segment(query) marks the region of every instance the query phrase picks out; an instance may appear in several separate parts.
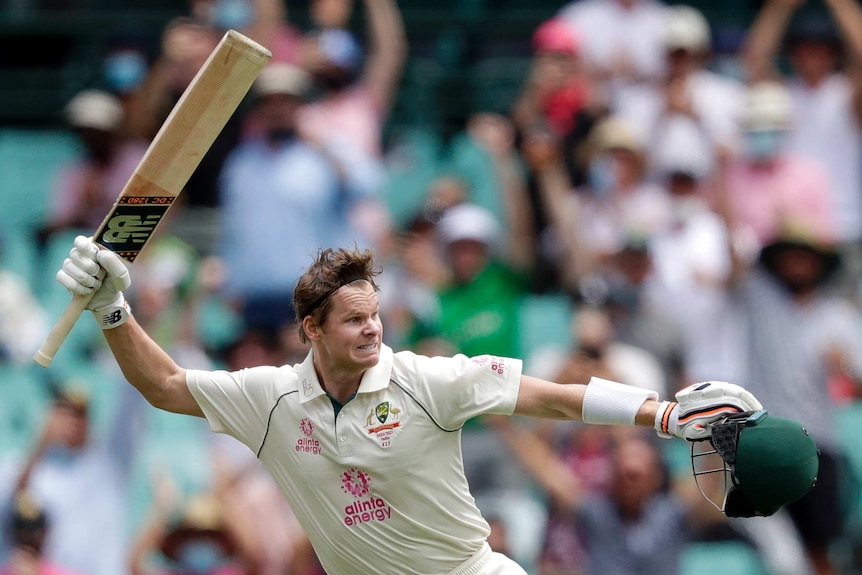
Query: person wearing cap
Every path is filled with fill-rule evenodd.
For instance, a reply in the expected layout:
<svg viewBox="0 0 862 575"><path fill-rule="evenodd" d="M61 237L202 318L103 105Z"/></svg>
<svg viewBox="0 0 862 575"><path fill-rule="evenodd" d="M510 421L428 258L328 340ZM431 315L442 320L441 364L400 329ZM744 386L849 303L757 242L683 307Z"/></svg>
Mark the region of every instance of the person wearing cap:
<svg viewBox="0 0 862 575"><path fill-rule="evenodd" d="M843 455L837 439L836 417L837 389L849 386L852 394L858 394L862 380L862 341L858 328L862 320L858 308L834 288L841 261L838 243L832 230L824 230L798 213L795 218L783 220L775 234L759 249L752 250L730 235L727 248L732 262L727 296L718 302L709 321L716 341L723 343L714 350L719 359L713 372L718 377L742 377L769 407L770 416L790 418L803 424L819 448L820 469L815 487L806 496L787 506L787 510L805 547L808 562L817 574L836 572L829 550L845 533L845 513L842 507ZM732 217L727 220L730 229L739 229Z"/></svg>
<svg viewBox="0 0 862 575"><path fill-rule="evenodd" d="M97 320L106 314L121 318L102 333L125 377L155 408L207 419L212 431L233 436L255 453L276 480L328 573L491 575L523 575L527 572L511 558L492 551L486 540L491 530L471 495L461 450L462 428L468 420L487 414L578 420L595 425L643 426L666 438L703 439L708 435L706 425L728 414L760 410L763 405L742 386L713 380L678 392L672 401L659 401L658 393L595 377L587 384L560 385L523 374L521 359L484 354L472 358L462 354L432 357L385 346L375 278L382 273L371 250L356 248L318 249L292 291L300 338L311 346L302 364L261 366L231 372L187 369L177 364L138 324L122 293L132 282L122 258L79 235L57 276L58 282L71 292L91 295L89 307Z"/></svg>
<svg viewBox="0 0 862 575"><path fill-rule="evenodd" d="M44 551L46 540L51 530L51 523L47 514L30 492L23 490L16 493L3 528L11 540L12 548L5 560L0 566L0 575L76 575L76 573L47 558Z"/></svg>
<svg viewBox="0 0 862 575"><path fill-rule="evenodd" d="M559 221L558 233L575 233L587 259L586 267L598 265L622 246L627 235L632 234L648 237L671 224L671 203L666 189L648 178L647 144L643 136L630 121L620 115L610 115L598 122L590 132L586 157L587 163L587 183L570 195L568 209L579 213L576 227ZM567 214L551 214L552 218L559 219Z"/></svg>
<svg viewBox="0 0 862 575"><path fill-rule="evenodd" d="M382 127L390 112L407 60L408 46L400 9L394 0L362 0L367 26L368 43L364 51L344 21L342 27L328 27L310 31L304 38L300 53L300 64L312 77L320 92L317 98L303 109L301 118L302 130L317 140L353 148L378 161L382 158Z"/></svg>
<svg viewBox="0 0 862 575"><path fill-rule="evenodd" d="M741 54L750 82L769 80L781 82L789 90L792 124L786 142L787 150L819 160L827 171L833 190L830 206L844 261L841 280L854 298L862 271L862 190L862 172L859 168L859 160L862 155L862 79L858 71L862 56L862 8L856 0L824 0L819 8L802 0L769 0L763 4L753 23L743 44ZM779 58L787 55L790 73L779 72Z"/></svg>
<svg viewBox="0 0 862 575"><path fill-rule="evenodd" d="M179 505L172 502L174 486L167 479L155 486L157 495L149 517L134 536L129 556L130 575L245 575L256 573L261 566L260 544L254 540L253 519L247 508L228 506L225 496L230 489L229 485L217 485L213 491L194 492Z"/></svg>
<svg viewBox="0 0 862 575"><path fill-rule="evenodd" d="M50 520L50 530L45 539L42 551L46 559L80 573L90 575L114 575L125 572L130 512L129 503L132 465L137 452L141 407L145 403L138 394L122 390L106 427L98 429L94 412L97 407L86 384L72 381L55 385L50 403L46 409L44 423L29 452L9 455L0 460L0 502L13 500L24 489L34 497ZM10 542L4 538L0 543L7 548ZM110 385L114 381L102 381L97 384Z"/></svg>
<svg viewBox="0 0 862 575"><path fill-rule="evenodd" d="M351 245L370 246L373 237L356 223L357 214L376 205L372 176L349 161L345 162L339 152L309 141L299 130L298 113L311 87L311 78L304 70L291 64L278 62L267 64L251 88L252 105L249 119L255 126L254 133L233 150L227 159L219 180L219 190L224 218L215 252L227 266L222 294L239 306L247 327L273 332L291 320L290 293L308 253L321 246Z"/></svg>
<svg viewBox="0 0 862 575"><path fill-rule="evenodd" d="M41 238L46 239L56 231L72 229L97 229L117 198L118 191L122 189L146 151L148 143L141 139L127 137L124 133L126 119L123 105L117 96L103 90L85 89L78 93L68 102L64 111L67 126L76 137L80 145L80 154L61 167L58 173L54 175L49 193L50 202L45 225L39 232Z"/></svg>
<svg viewBox="0 0 862 575"><path fill-rule="evenodd" d="M736 121L744 100L744 86L740 81L712 71L708 67L712 53L712 36L709 23L698 9L684 4L666 7L664 18L663 45L666 64L663 75L654 81L632 85L620 90L619 96L612 107L613 111L629 120L652 143L660 147L665 139L673 138L675 131L682 129L697 134L699 141L698 146L707 148L711 154L716 148L735 150L739 145L739 127ZM648 159L650 176L658 175L658 161L652 145Z"/></svg>
<svg viewBox="0 0 862 575"><path fill-rule="evenodd" d="M784 222L802 219L819 234L831 235L837 224L833 207L835 189L829 173L823 164L815 158L799 154L789 149L788 138L793 126L792 99L784 84L774 81L756 82L748 88L740 122L743 133L742 149L740 155L723 155L719 160L712 206L720 212L727 212L737 229L734 233L752 235L756 250L768 243L778 235Z"/></svg>

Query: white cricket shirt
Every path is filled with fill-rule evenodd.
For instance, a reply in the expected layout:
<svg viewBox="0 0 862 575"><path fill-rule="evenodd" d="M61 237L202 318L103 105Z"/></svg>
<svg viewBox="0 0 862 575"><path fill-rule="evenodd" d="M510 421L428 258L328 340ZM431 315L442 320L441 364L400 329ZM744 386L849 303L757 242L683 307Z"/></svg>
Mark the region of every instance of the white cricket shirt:
<svg viewBox="0 0 862 575"><path fill-rule="evenodd" d="M460 447L461 426L471 417L486 413L511 415L516 405L522 367L521 360L491 356L431 358L405 351L395 353L384 344L378 364L364 374L356 396L342 407L338 416L318 380L309 354L303 363L292 366L251 368L236 372L188 370L187 385L206 416L213 431L234 436L254 451L273 475L311 541L325 570L333 574L445 575L479 551L490 531L474 502L464 475Z"/></svg>

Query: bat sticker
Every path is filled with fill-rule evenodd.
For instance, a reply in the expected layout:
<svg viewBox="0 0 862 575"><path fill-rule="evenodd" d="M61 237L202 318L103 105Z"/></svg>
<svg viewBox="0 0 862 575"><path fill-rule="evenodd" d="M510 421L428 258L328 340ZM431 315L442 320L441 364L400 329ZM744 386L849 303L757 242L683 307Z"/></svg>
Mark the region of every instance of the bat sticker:
<svg viewBox="0 0 862 575"><path fill-rule="evenodd" d="M151 197L133 197L121 197L114 210L107 219L95 241L113 251L128 261L133 262L154 230L156 226L172 204L174 198L165 196Z"/></svg>

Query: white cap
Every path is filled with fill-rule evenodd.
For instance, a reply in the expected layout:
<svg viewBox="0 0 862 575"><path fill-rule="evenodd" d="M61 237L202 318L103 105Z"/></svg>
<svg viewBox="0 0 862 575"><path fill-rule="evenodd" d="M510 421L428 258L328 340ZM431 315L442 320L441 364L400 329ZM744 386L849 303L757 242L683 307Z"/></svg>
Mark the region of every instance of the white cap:
<svg viewBox="0 0 862 575"><path fill-rule="evenodd" d="M667 7L664 42L667 49L683 49L693 52L705 52L711 47L711 34L709 25L706 19L700 11L690 6L680 5Z"/></svg>
<svg viewBox="0 0 862 575"><path fill-rule="evenodd" d="M303 97L311 86L311 81L309 75L299 67L283 62L274 62L263 68L253 85L253 91L256 96L260 97L278 94Z"/></svg>
<svg viewBox="0 0 862 575"><path fill-rule="evenodd" d="M779 82L773 81L763 81L755 84L748 89L741 119L743 130L785 130L791 127L793 120L793 109L792 100L789 92L785 86Z"/></svg>
<svg viewBox="0 0 862 575"><path fill-rule="evenodd" d="M80 92L68 103L65 109L66 117L70 125L79 128L88 128L109 131L118 130L122 125L124 117L123 107L119 99L108 92L90 89Z"/></svg>
<svg viewBox="0 0 862 575"><path fill-rule="evenodd" d="M499 238L500 226L492 214L486 209L474 204L458 204L446 210L438 223L438 229L441 239L447 244L461 240L474 240L492 247Z"/></svg>
<svg viewBox="0 0 862 575"><path fill-rule="evenodd" d="M692 122L677 118L671 118L662 133L654 150L654 158L655 164L661 174L666 175L677 173L684 173L698 179L708 174L712 167L712 150L701 129Z"/></svg>

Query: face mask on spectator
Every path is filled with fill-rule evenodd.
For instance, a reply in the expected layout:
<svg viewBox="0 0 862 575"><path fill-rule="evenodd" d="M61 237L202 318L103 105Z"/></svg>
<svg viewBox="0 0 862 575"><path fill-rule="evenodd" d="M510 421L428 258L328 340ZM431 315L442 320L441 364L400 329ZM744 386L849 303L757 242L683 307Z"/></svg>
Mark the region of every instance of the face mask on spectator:
<svg viewBox="0 0 862 575"><path fill-rule="evenodd" d="M255 11L251 3L246 0L215 0L212 6L210 15L210 19L213 25L222 30L235 29L241 29L251 24L255 18Z"/></svg>
<svg viewBox="0 0 862 575"><path fill-rule="evenodd" d="M618 168L614 159L607 155L599 155L590 162L588 169L588 180L591 191L598 196L603 196L615 189L618 183Z"/></svg>
<svg viewBox="0 0 862 575"><path fill-rule="evenodd" d="M178 563L186 570L197 575L201 575L209 573L224 564L225 558L221 547L216 543L212 541L190 541L184 545L180 551Z"/></svg>
<svg viewBox="0 0 862 575"><path fill-rule="evenodd" d="M744 148L745 156L751 160L757 162L761 162L774 159L781 151L784 140L784 132L780 130L754 130L745 132L744 141Z"/></svg>
<svg viewBox="0 0 862 575"><path fill-rule="evenodd" d="M129 50L125 50L109 55L104 62L103 69L105 80L110 89L118 93L126 93L138 87L145 78L147 71L147 63L145 59L140 53Z"/></svg>

